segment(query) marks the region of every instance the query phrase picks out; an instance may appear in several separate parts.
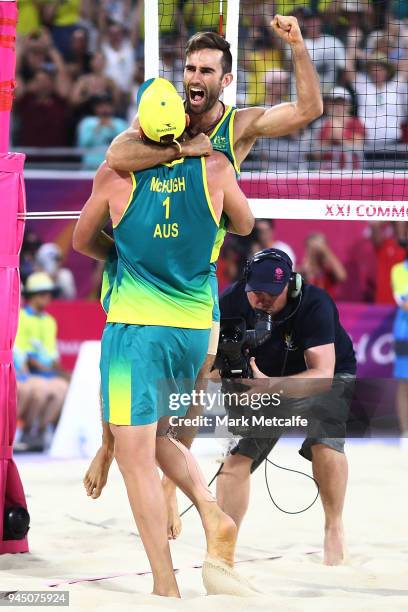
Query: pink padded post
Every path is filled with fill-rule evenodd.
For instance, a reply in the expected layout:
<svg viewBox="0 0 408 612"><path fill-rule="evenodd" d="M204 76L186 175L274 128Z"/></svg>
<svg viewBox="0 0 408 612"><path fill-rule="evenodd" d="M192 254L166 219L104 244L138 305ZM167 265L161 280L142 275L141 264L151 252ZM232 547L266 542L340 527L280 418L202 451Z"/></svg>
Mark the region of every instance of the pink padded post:
<svg viewBox="0 0 408 612"><path fill-rule="evenodd" d="M16 386L12 351L18 323L20 295L20 280L18 266L18 255L22 243L24 228L24 221L18 219L16 214L25 212L25 197L23 177L24 154L0 154L0 553L28 552L28 543L26 538L22 540L2 540L4 507L16 506L27 507L23 487L11 453L16 427Z"/></svg>
<svg viewBox="0 0 408 612"><path fill-rule="evenodd" d="M20 282L18 264L24 229L24 221L18 219L18 213L25 213L25 197L23 171L25 155L8 153L10 115L15 74L15 36L17 16L16 2L0 1L0 554L7 553L28 552L28 543L27 538L20 540L3 540L3 520L5 508L12 506L27 507L23 487L12 454L12 449L16 426L16 385L12 351L18 322L20 295Z"/></svg>
<svg viewBox="0 0 408 612"><path fill-rule="evenodd" d="M10 1L0 0L0 153L7 152L9 144L9 136L10 114L12 106L13 93L15 85L15 65L16 61L15 50L16 29L17 17L17 3Z"/></svg>

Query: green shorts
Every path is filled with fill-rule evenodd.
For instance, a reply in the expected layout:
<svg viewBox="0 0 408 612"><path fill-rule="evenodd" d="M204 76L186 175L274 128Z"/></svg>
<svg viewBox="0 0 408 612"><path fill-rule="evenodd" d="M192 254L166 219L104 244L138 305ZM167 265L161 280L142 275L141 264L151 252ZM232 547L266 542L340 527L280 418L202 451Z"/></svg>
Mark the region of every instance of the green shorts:
<svg viewBox="0 0 408 612"><path fill-rule="evenodd" d="M149 326L108 323L105 327L102 338L100 367L103 414L103 420L116 425L144 425L156 422L163 416L184 416L190 403L185 398L181 405L176 399L183 394L189 394L193 391L196 379L207 352L210 330L202 330L156 326Z"/></svg>

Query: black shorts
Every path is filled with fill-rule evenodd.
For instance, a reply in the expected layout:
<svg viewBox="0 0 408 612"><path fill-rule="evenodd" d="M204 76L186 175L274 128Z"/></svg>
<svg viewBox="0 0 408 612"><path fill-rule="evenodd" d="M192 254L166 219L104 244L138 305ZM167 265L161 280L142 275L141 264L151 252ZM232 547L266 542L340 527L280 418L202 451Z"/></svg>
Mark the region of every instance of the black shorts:
<svg viewBox="0 0 408 612"><path fill-rule="evenodd" d="M333 390L327 394L324 410L319 409L319 418L313 419L308 428L308 434L300 449L299 454L310 461L312 460L312 445L322 444L339 452L344 453L346 430L346 425L353 395L355 376L350 374L339 374L334 376ZM280 438L282 434L271 437L242 437L236 446L230 451L232 455L239 454L253 459L251 474L265 460ZM297 405L297 412L302 401L305 417L310 408L314 410L314 401L302 400Z"/></svg>

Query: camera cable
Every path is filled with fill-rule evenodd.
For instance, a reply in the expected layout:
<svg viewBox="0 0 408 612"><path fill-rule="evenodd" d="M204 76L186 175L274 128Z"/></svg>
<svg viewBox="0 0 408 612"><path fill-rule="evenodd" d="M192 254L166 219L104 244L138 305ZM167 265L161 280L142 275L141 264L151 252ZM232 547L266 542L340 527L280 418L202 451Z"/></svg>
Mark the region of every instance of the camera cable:
<svg viewBox="0 0 408 612"><path fill-rule="evenodd" d="M272 502L277 509L284 513L292 515L300 514L306 511L311 508L318 499L320 490L319 485L315 478L304 472L290 468L284 467L277 464L272 461L266 456L265 465L265 470L264 472L266 485L269 496ZM279 506L273 497L269 487L268 474L267 467L268 469L268 463L279 469L285 470L291 472L297 473L306 477L313 481L316 487L317 491L316 495L312 502L306 507L300 510L294 511L289 511Z"/></svg>
<svg viewBox="0 0 408 612"><path fill-rule="evenodd" d="M304 472L290 468L284 467L277 464L272 461L266 456L265 465L265 483L270 498L275 507L283 513L294 515L303 513L310 509L318 499L320 490L319 485L315 478ZM306 507L300 510L294 511L288 511L281 507L275 500L272 495L269 485L267 467L269 463L277 468L302 475L313 481L316 487L317 491L316 495L312 502ZM222 463L210 481L207 486L210 487L222 470L223 462ZM187 508L180 513L180 518L187 513L190 509L194 507L194 504L190 504Z"/></svg>

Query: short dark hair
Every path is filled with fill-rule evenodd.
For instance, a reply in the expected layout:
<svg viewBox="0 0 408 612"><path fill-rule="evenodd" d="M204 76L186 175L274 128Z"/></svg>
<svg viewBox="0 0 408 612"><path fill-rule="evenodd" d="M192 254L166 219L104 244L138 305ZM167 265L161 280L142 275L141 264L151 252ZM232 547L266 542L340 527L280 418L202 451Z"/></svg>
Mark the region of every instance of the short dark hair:
<svg viewBox="0 0 408 612"><path fill-rule="evenodd" d="M222 36L214 32L200 32L195 34L188 40L185 51L186 56L196 51L204 49L213 49L222 51L222 59L221 63L222 65L223 75L232 71L232 57L229 42Z"/></svg>

